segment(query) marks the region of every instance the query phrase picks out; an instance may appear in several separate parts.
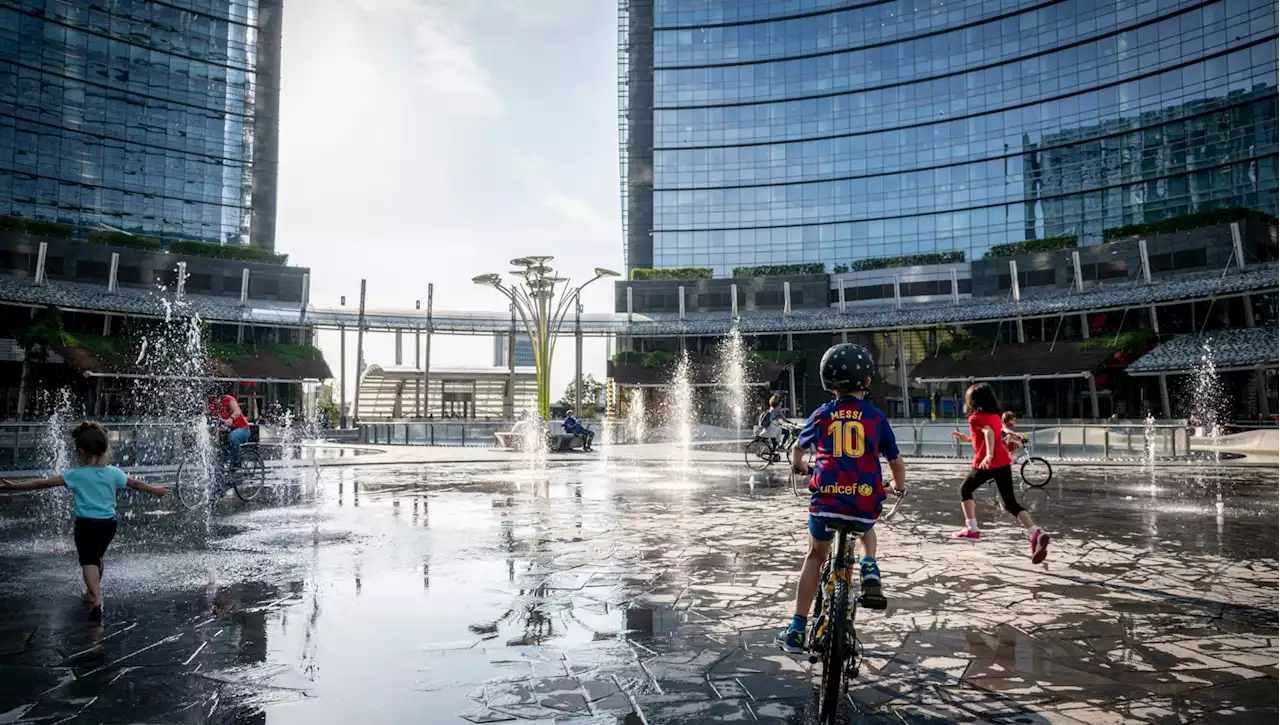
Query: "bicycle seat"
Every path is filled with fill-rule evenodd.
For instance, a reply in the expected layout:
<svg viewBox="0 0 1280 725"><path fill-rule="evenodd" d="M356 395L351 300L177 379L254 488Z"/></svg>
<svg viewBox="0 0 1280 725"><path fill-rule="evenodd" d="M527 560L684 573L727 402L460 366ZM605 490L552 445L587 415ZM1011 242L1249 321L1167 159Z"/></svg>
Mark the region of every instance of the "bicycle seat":
<svg viewBox="0 0 1280 725"><path fill-rule="evenodd" d="M827 517L819 517L823 522L828 530L843 532L857 536L864 534L869 529L868 525L861 522Z"/></svg>

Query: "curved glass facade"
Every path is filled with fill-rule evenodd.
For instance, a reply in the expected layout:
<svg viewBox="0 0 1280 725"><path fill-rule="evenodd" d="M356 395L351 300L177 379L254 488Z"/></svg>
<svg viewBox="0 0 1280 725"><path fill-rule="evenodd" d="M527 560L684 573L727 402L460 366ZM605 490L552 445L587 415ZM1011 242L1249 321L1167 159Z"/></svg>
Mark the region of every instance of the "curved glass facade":
<svg viewBox="0 0 1280 725"><path fill-rule="evenodd" d="M1108 228L1238 205L1277 213L1277 26L1273 3L1256 0L1105 2L1101 0L963 0L941 4L901 0L854 3L829 0L622 0L624 218L628 267L713 267L720 277L736 266L820 262L830 267L863 258L958 250L974 260L995 244L1072 234L1083 244L1099 243Z"/></svg>
<svg viewBox="0 0 1280 725"><path fill-rule="evenodd" d="M163 238L274 246L274 201L280 0L169 0L165 3L136 0L15 0L0 8L0 214L59 221L84 229L115 229Z"/></svg>

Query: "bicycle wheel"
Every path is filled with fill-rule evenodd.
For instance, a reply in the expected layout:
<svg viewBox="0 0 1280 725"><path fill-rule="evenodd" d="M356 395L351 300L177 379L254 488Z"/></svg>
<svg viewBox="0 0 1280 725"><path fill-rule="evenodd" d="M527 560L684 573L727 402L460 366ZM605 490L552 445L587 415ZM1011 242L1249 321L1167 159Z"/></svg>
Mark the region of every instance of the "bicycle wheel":
<svg viewBox="0 0 1280 725"><path fill-rule="evenodd" d="M266 467L260 453L256 448L246 448L242 450L241 467L236 473L235 488L236 495L244 502L249 502L256 498L265 486Z"/></svg>
<svg viewBox="0 0 1280 725"><path fill-rule="evenodd" d="M209 481L203 481L196 475L197 471L195 466L188 468L181 461L175 474L174 492L179 502L188 509L195 509L209 502Z"/></svg>
<svg viewBox="0 0 1280 725"><path fill-rule="evenodd" d="M848 598L849 594L847 581L838 578L830 603L828 633L823 659L823 670L818 723L823 725L837 722L837 716L843 693L843 683L845 672L845 660L848 655L846 639Z"/></svg>
<svg viewBox="0 0 1280 725"><path fill-rule="evenodd" d="M1049 483L1052 477L1052 469L1048 461L1040 457L1030 457L1021 464L1020 473L1025 485L1035 488L1040 488Z"/></svg>
<svg viewBox="0 0 1280 725"><path fill-rule="evenodd" d="M756 438L747 443L744 450L745 454L746 465L753 470L762 470L770 465L773 461L773 456L772 449L768 441L760 438Z"/></svg>

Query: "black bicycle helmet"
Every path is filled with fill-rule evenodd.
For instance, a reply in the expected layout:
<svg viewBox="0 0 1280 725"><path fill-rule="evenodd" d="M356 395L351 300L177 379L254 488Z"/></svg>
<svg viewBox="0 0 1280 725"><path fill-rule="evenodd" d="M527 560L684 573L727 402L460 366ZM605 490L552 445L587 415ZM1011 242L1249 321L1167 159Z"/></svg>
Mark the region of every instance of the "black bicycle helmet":
<svg viewBox="0 0 1280 725"><path fill-rule="evenodd" d="M830 391L856 392L869 390L874 369L874 365L871 353L863 346L851 343L843 343L831 346L823 355L820 366L820 375L823 388Z"/></svg>

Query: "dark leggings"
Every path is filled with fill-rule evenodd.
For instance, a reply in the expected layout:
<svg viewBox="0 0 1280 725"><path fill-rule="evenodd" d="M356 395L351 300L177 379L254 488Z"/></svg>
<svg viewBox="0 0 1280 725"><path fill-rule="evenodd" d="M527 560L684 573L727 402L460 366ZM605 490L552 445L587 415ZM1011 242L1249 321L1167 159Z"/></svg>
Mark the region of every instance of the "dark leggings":
<svg viewBox="0 0 1280 725"><path fill-rule="evenodd" d="M101 572L105 552L116 534L117 524L116 519L97 519L76 517L74 525L74 538L79 560L80 566L97 566Z"/></svg>
<svg viewBox="0 0 1280 725"><path fill-rule="evenodd" d="M985 469L973 468L961 487L961 497L963 501L973 500L973 492L989 480L994 480L1003 506L1007 512L1015 517L1024 510L1015 497L1011 466L1004 466L999 468Z"/></svg>

